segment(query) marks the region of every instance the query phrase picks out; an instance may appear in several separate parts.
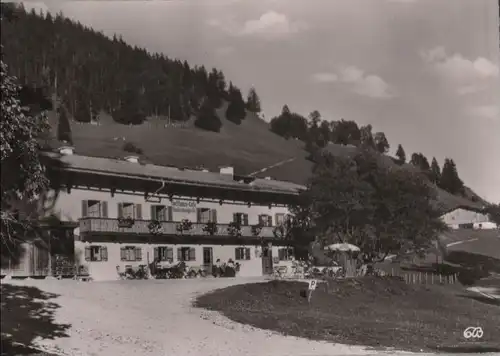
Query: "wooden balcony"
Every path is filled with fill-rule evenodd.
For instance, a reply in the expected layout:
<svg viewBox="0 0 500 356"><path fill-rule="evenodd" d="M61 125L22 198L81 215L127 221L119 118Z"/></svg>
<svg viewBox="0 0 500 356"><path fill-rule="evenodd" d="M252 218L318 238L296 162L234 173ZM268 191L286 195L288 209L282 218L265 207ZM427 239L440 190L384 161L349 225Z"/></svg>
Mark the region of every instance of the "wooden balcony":
<svg viewBox="0 0 500 356"><path fill-rule="evenodd" d="M211 234L205 230L207 223L192 223L189 230L179 231L179 227L183 223L171 221L162 221L157 229L150 229L151 220L135 220L128 226L124 226L118 219L106 218L87 217L80 219L80 233L114 233L154 235L164 236L173 235L180 236L184 235L189 236L212 236L216 237L233 236L230 231L230 224L217 224L217 231ZM266 238L274 238L273 227L262 227L258 235L252 233L252 226L241 226L241 237Z"/></svg>

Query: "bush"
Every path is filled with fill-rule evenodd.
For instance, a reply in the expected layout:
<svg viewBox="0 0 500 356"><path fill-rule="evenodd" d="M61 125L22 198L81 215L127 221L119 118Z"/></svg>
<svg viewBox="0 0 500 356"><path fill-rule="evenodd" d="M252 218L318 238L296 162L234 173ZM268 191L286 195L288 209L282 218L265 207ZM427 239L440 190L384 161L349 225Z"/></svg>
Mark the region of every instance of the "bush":
<svg viewBox="0 0 500 356"><path fill-rule="evenodd" d="M143 150L134 144L130 142L126 142L123 146L123 150L126 152L138 154L143 154Z"/></svg>
<svg viewBox="0 0 500 356"><path fill-rule="evenodd" d="M217 115L214 108L210 102L206 100L201 109L194 123L195 126L201 129L214 132L219 132L222 125L221 121Z"/></svg>
<svg viewBox="0 0 500 356"><path fill-rule="evenodd" d="M458 280L462 285L466 286L470 286L474 284L481 279L488 276L488 272L483 270L479 268L474 268L472 269L465 269L458 273Z"/></svg>

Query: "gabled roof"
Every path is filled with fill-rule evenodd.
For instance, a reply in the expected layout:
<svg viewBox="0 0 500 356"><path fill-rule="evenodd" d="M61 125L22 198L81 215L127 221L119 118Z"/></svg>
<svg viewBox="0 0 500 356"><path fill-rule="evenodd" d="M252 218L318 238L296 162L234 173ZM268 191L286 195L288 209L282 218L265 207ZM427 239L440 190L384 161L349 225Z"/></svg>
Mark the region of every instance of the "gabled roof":
<svg viewBox="0 0 500 356"><path fill-rule="evenodd" d="M109 174L131 178L160 180L169 183L201 185L230 189L260 192L297 195L305 187L300 185L288 182L256 178L249 183L235 180L232 175L192 170L187 170L171 167L131 162L120 159L116 159L75 155L58 156L52 153L47 153L47 155L58 159L62 164L65 170L99 174Z"/></svg>

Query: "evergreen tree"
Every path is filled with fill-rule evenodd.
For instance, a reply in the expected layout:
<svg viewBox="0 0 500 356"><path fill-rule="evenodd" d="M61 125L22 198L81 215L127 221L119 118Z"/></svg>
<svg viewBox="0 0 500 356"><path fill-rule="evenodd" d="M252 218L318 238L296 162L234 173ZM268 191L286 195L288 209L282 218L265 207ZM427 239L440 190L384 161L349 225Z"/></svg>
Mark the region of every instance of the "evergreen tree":
<svg viewBox="0 0 500 356"><path fill-rule="evenodd" d="M334 121L332 124L332 141L337 144L345 145L349 145L359 146L361 139L361 132L356 122L348 120L341 119L340 121Z"/></svg>
<svg viewBox="0 0 500 356"><path fill-rule="evenodd" d="M405 163L406 163L406 154L401 144L399 144L396 153L396 157L397 155L398 159L397 163L401 165Z"/></svg>
<svg viewBox="0 0 500 356"><path fill-rule="evenodd" d="M261 111L261 104L260 99L256 92L255 88L252 87L249 91L247 98L247 101L246 106L249 111L255 113L260 113Z"/></svg>
<svg viewBox="0 0 500 356"><path fill-rule="evenodd" d="M226 111L226 118L230 121L235 123L239 125L244 118L245 120L246 114L245 104L242 97L241 92L237 87L231 86L229 94L229 99L230 101Z"/></svg>
<svg viewBox="0 0 500 356"><path fill-rule="evenodd" d="M195 126L201 129L214 132L220 132L220 127L221 129L222 124L219 118L216 113L214 108L209 100L206 100L202 105L200 110L194 123Z"/></svg>
<svg viewBox="0 0 500 356"><path fill-rule="evenodd" d="M69 143L73 143L72 138L71 127L68 116L64 107L61 107L60 109L58 125L57 132L57 137L59 141L65 141Z"/></svg>
<svg viewBox="0 0 500 356"><path fill-rule="evenodd" d="M416 167L420 168L423 172L428 173L430 170L430 165L426 157L421 153L413 153L411 157L410 164L414 165Z"/></svg>
<svg viewBox="0 0 500 356"><path fill-rule="evenodd" d="M433 183L438 184L439 184L441 177L441 170L439 165L435 157L433 157L431 165L431 173L430 178Z"/></svg>
<svg viewBox="0 0 500 356"><path fill-rule="evenodd" d="M360 128L361 140L361 146L365 148L375 148L375 143L372 131L372 125L368 124L369 125L363 126Z"/></svg>
<svg viewBox="0 0 500 356"><path fill-rule="evenodd" d="M386 154L389 150L390 146L388 141L384 133L382 132L377 132L374 137L375 145L377 151L382 154Z"/></svg>
<svg viewBox="0 0 500 356"><path fill-rule="evenodd" d="M439 186L443 189L447 191L452 194L458 194L464 192L464 185L459 177L457 169L455 164L453 160L446 158L442 169L440 182Z"/></svg>

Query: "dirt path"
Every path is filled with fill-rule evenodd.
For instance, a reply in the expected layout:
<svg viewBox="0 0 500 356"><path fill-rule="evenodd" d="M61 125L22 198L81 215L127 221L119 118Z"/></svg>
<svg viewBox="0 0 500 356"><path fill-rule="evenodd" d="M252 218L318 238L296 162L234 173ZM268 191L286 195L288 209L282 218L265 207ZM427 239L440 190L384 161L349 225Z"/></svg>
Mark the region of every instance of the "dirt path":
<svg viewBox="0 0 500 356"><path fill-rule="evenodd" d="M145 355L208 356L324 356L347 355L380 355L382 352L368 351L358 347L309 341L292 337L286 337L232 322L216 313L191 307L191 299L198 294L235 284L260 281L256 279L198 279L193 280L137 281L95 282L91 283L70 281L15 281L9 283L35 286L44 291L61 295L50 301L61 305L56 314L56 323L71 323L70 337L38 341L39 345L61 350L62 354L74 356L86 355L127 356Z"/></svg>

